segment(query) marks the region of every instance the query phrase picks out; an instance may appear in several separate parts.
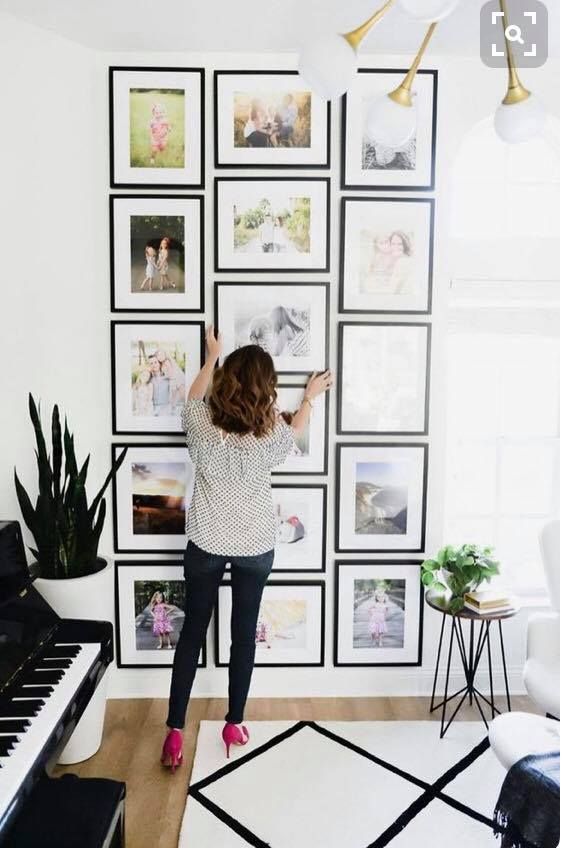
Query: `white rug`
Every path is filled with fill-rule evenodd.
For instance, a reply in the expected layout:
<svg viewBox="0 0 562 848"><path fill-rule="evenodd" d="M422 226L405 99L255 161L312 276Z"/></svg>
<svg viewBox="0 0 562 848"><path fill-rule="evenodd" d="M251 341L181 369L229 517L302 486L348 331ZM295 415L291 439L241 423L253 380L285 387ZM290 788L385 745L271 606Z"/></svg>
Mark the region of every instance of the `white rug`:
<svg viewBox="0 0 562 848"><path fill-rule="evenodd" d="M250 722L251 739L248 746L231 749L231 759L227 761L220 736L223 722L201 722L190 788L178 848L312 848L426 848L498 848L499 842L493 835L491 820L505 772L488 747L485 727L479 722L453 722L444 739L440 740L438 722Z"/></svg>

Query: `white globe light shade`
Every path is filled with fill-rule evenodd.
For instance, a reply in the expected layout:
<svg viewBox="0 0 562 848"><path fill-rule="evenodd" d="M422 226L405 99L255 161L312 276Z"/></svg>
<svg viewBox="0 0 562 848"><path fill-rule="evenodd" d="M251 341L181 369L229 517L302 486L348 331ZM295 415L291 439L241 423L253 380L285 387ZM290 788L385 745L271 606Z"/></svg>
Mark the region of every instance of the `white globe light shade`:
<svg viewBox="0 0 562 848"><path fill-rule="evenodd" d="M495 113L494 120L494 126L497 134L505 143L518 143L527 141L540 134L546 123L546 111L541 101L532 95L517 103L508 104L500 103Z"/></svg>
<svg viewBox="0 0 562 848"><path fill-rule="evenodd" d="M403 146L415 133L417 121L416 105L408 106L403 106L391 99L387 94L373 100L369 106L367 114L365 127L368 138L374 143L378 143L385 146L396 148Z"/></svg>
<svg viewBox="0 0 562 848"><path fill-rule="evenodd" d="M350 88L357 70L357 55L355 50L342 35L335 34L323 37L305 46L300 53L298 67L299 72L304 81L309 85L313 92L323 99L328 100L334 99L342 95Z"/></svg>
<svg viewBox="0 0 562 848"><path fill-rule="evenodd" d="M441 20L453 12L455 8L458 4L459 0L398 0L398 4L409 17L419 22L423 22L430 23Z"/></svg>

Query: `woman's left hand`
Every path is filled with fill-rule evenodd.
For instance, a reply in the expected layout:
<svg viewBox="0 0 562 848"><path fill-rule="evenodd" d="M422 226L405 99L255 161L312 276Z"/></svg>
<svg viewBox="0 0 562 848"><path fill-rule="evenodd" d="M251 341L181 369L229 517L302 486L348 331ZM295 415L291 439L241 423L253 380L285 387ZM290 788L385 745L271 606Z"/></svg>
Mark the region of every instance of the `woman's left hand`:
<svg viewBox="0 0 562 848"><path fill-rule="evenodd" d="M211 360L215 362L218 360L222 352L223 342L222 335L220 332L215 336L214 326L210 325L206 331L206 336L207 360Z"/></svg>

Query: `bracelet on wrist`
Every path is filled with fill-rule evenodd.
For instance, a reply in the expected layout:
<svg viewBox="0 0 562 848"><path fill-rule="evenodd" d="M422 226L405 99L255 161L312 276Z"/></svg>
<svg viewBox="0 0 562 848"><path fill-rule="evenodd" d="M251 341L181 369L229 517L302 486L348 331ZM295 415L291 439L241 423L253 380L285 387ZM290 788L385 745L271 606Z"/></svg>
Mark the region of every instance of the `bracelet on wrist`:
<svg viewBox="0 0 562 848"><path fill-rule="evenodd" d="M308 403L311 409L313 409L314 405L312 400L308 395L304 395L303 399L303 403Z"/></svg>

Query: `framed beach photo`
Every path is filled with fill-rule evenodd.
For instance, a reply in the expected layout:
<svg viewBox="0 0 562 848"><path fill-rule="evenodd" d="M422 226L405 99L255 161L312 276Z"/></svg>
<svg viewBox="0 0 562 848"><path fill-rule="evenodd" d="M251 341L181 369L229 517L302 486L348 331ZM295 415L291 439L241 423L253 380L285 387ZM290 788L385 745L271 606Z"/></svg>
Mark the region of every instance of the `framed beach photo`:
<svg viewBox="0 0 562 848"><path fill-rule="evenodd" d="M423 625L423 594L420 576L420 562L411 560L401 561L337 561L335 581L334 658L334 666L420 666L422 661Z"/></svg>
<svg viewBox="0 0 562 848"><path fill-rule="evenodd" d="M116 312L171 311L198 312L204 309L204 200L202 195L110 195L110 245L111 309Z"/></svg>
<svg viewBox="0 0 562 848"><path fill-rule="evenodd" d="M361 444L336 444L336 513L335 550L339 552L421 552L425 543L428 444Z"/></svg>
<svg viewBox="0 0 562 848"><path fill-rule="evenodd" d="M426 435L428 431L430 354L430 341L431 325L424 323L340 322L338 330L338 367L337 371L338 391L337 430L338 434Z"/></svg>
<svg viewBox="0 0 562 848"><path fill-rule="evenodd" d="M284 582L271 580L265 586L256 629L256 648L255 667L270 666L277 667L294 666L307 667L324 665L325 586L323 582L309 581ZM219 588L217 608L215 615L215 662L218 667L228 666L230 649L230 625L232 601L231 584L223 583Z"/></svg>
<svg viewBox="0 0 562 848"><path fill-rule="evenodd" d="M434 215L434 199L362 197L343 197L341 201L340 278L339 308L342 313L429 313L431 308L433 261Z"/></svg>
<svg viewBox="0 0 562 848"><path fill-rule="evenodd" d="M181 413L190 386L202 366L204 351L204 322L159 321L153 322L129 321L111 321L112 389L113 434L172 435L182 432Z"/></svg>
<svg viewBox="0 0 562 848"><path fill-rule="evenodd" d="M272 484L273 501L276 520L276 541L273 571L282 572L325 572L326 538L326 508L327 488L326 484Z"/></svg>
<svg viewBox="0 0 562 848"><path fill-rule="evenodd" d="M186 517L193 494L194 471L186 445L121 443L112 445L113 462L123 447L127 447L127 456L113 480L113 508L114 550L118 553L174 553L184 550L186 543L185 531Z"/></svg>
<svg viewBox="0 0 562 848"><path fill-rule="evenodd" d="M219 70L214 75L215 167L288 168L327 168L330 164L330 104L314 94L296 71Z"/></svg>
<svg viewBox="0 0 562 848"><path fill-rule="evenodd" d="M109 67L110 128L110 187L135 188L139 187L154 188L202 188L204 184L204 70L199 68Z"/></svg>
<svg viewBox="0 0 562 848"><path fill-rule="evenodd" d="M342 100L342 189L364 190L375 189L385 189L396 191L434 190L435 184L435 172L437 81L437 70L417 70L412 94L416 113L416 130L414 136L401 146L396 148L373 142L366 133L366 121L370 103L376 98L383 97L399 86L408 70L374 69L359 69L353 84Z"/></svg>
<svg viewBox="0 0 562 848"><path fill-rule="evenodd" d="M308 424L304 431L295 436L293 450L283 464L272 469L272 474L296 474L323 475L327 473L328 451L328 395L324 393L315 399ZM278 384L277 389L279 411L291 413L296 412L301 405L305 386L299 385Z"/></svg>
<svg viewBox="0 0 562 848"><path fill-rule="evenodd" d="M329 287L327 283L261 283L215 282L215 326L220 329L223 339L223 356L247 344L257 344L272 355L277 372L287 374L306 374L328 368Z"/></svg>
<svg viewBox="0 0 562 848"><path fill-rule="evenodd" d="M167 668L173 665L175 650L185 619L186 584L183 573L183 562L175 560L163 561L146 560L140 561L119 561L115 561L115 593L117 666L123 668ZM204 644L198 663L199 667L206 667L206 647Z"/></svg>
<svg viewBox="0 0 562 848"><path fill-rule="evenodd" d="M308 179L277 177L265 179L258 177L245 178L230 177L215 179L215 271L274 272L298 271L302 272L329 271L329 179L317 177Z"/></svg>

